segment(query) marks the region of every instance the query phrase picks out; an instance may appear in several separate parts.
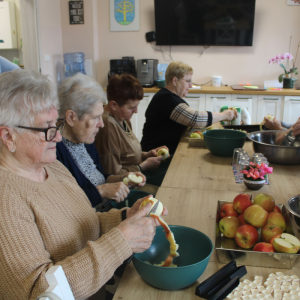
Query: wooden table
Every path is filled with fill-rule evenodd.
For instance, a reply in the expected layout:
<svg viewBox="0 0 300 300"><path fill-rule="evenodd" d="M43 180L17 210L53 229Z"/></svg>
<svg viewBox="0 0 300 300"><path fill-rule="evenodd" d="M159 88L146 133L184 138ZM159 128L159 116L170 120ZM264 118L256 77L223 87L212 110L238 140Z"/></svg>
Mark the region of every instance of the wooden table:
<svg viewBox="0 0 300 300"><path fill-rule="evenodd" d="M189 147L186 135L181 140L165 178L156 196L169 209L169 215L164 218L168 224L188 226L204 232L214 243L215 237L215 220L218 200L232 201L237 194L246 192L254 196L261 192L269 193L274 196L276 203L284 204L286 200L295 195L300 193L300 186L299 182L300 170L299 166L270 165L274 168L274 173L269 176L270 185L265 185L260 191L250 191L242 184L235 183L234 176L231 167L231 157L218 157L211 154L208 149L204 148ZM113 300L133 300L153 300L168 299L172 300L193 299L201 299L195 295L195 287L222 267L218 262L216 251L214 250L207 268L198 280L187 288L176 291L165 291L154 288L144 282L136 271L132 263L127 267ZM265 277L270 273L280 271L287 275L296 275L300 278L300 258L291 270L282 269L254 267L246 266L248 274L242 278L252 280L256 274ZM252 157L253 151L251 142L246 142L244 148Z"/></svg>

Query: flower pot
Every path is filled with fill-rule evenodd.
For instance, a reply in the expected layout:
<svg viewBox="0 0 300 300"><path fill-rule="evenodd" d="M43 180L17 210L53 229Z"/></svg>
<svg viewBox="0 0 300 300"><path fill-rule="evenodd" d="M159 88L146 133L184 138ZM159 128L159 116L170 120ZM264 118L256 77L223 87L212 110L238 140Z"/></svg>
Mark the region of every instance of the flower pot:
<svg viewBox="0 0 300 300"><path fill-rule="evenodd" d="M287 88L291 89L294 88L294 84L296 80L295 78L290 78L284 77L283 80L283 88Z"/></svg>
<svg viewBox="0 0 300 300"><path fill-rule="evenodd" d="M258 190L262 188L265 184L265 178L264 180L254 181L248 180L244 178L244 183L247 188L251 190Z"/></svg>

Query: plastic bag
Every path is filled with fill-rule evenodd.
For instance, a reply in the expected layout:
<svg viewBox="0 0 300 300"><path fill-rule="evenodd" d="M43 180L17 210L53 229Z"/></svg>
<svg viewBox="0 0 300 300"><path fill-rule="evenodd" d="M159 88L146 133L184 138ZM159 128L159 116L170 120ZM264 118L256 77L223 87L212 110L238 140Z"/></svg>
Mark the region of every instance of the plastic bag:
<svg viewBox="0 0 300 300"><path fill-rule="evenodd" d="M165 80L165 73L168 66L168 64L158 64L157 68L158 70L158 80Z"/></svg>

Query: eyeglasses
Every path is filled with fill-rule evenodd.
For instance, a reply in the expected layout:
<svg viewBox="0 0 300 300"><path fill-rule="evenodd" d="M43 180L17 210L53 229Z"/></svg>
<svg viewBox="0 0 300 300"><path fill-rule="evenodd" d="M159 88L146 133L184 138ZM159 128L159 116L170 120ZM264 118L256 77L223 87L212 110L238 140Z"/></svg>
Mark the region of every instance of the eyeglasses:
<svg viewBox="0 0 300 300"><path fill-rule="evenodd" d="M38 128L21 126L17 126L15 127L26 129L35 131L44 132L45 134L45 140L48 142L52 141L55 137L58 130L62 135L64 129L65 121L64 119L58 119L55 127L43 128Z"/></svg>
<svg viewBox="0 0 300 300"><path fill-rule="evenodd" d="M192 80L191 79L179 78L177 76L178 80L185 80L188 84L192 84Z"/></svg>

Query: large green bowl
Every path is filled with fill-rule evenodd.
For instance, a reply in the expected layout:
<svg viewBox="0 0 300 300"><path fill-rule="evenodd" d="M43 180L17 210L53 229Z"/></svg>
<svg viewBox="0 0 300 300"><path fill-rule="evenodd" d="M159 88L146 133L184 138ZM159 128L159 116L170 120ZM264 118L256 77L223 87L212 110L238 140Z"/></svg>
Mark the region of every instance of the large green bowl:
<svg viewBox="0 0 300 300"><path fill-rule="evenodd" d="M178 252L180 256L175 258L172 262L179 267L159 267L152 264L154 263L159 264L166 259L170 253L170 245L166 238L165 233L162 227L157 227L155 236L151 246L148 250L142 253L135 254L133 258L133 263L140 276L149 284L157 288L167 290L175 290L183 288L195 282L202 274L206 268L213 250L213 243L205 234L192 228L175 225L171 225L169 226L175 237L176 242L179 246Z"/></svg>
<svg viewBox="0 0 300 300"><path fill-rule="evenodd" d="M227 157L232 156L235 148L242 148L246 140L247 133L235 130L219 129L215 129L213 130L208 130L203 133L204 137L204 142L206 146L211 152L213 154L217 156Z"/></svg>

